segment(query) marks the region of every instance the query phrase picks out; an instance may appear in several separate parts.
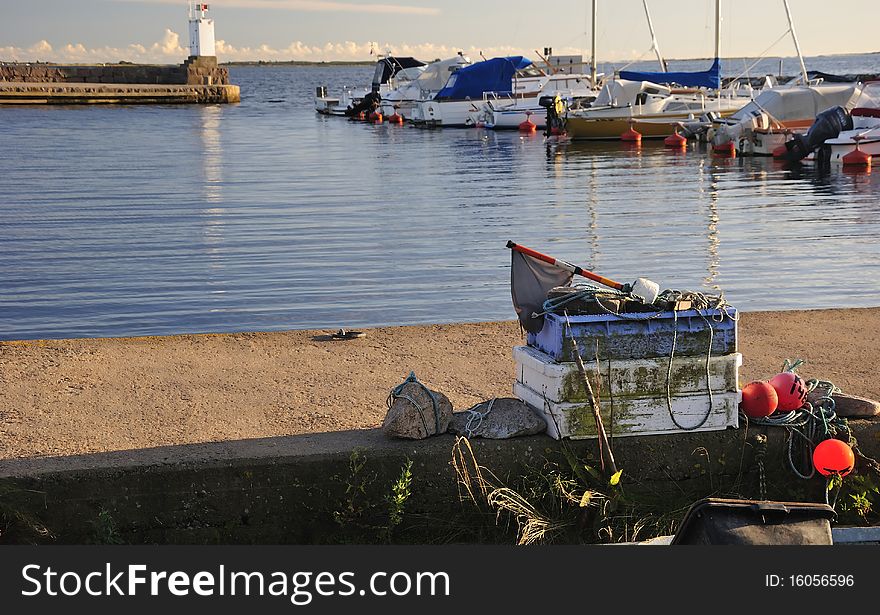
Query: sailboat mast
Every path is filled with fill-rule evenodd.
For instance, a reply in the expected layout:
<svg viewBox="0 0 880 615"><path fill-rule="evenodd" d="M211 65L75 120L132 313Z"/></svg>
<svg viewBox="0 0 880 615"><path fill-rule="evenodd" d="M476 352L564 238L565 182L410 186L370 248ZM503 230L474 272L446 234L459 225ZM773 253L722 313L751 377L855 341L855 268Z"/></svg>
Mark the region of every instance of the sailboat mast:
<svg viewBox="0 0 880 615"><path fill-rule="evenodd" d="M596 39L597 35L596 29L597 15L597 0L592 0L592 25L591 48L591 60L590 69L592 86L595 88L597 77Z"/></svg>
<svg viewBox="0 0 880 615"><path fill-rule="evenodd" d="M643 4L652 40L652 48L655 52L657 58L663 72L667 72L667 65L661 54L654 30L653 25L648 6L647 0L643 0Z"/></svg>
<svg viewBox="0 0 880 615"><path fill-rule="evenodd" d="M789 6L788 0L783 0L786 12L790 30L800 64L802 73L802 78L806 86L809 82L809 80L795 30Z"/></svg>
<svg viewBox="0 0 880 615"><path fill-rule="evenodd" d="M715 58L720 58L721 34L721 0L716 0L715 15Z"/></svg>

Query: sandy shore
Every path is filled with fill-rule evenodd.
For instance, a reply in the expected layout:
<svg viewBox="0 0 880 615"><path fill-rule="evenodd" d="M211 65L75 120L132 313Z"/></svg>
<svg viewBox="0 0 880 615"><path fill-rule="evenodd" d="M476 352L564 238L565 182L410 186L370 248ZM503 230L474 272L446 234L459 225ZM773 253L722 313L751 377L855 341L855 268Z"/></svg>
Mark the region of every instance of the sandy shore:
<svg viewBox="0 0 880 615"><path fill-rule="evenodd" d="M48 341L0 342L0 458L52 456L377 427L384 417L387 393L413 370L424 383L447 394L457 410L489 398L510 395L515 372L510 349L523 341L517 322L488 323L368 329L366 338L342 341L330 339L329 331L310 331ZM808 363L799 369L801 376L829 379L849 393L880 399L880 381L876 374L877 351L880 346L880 308L860 309L743 313L740 323L740 351L745 355L741 381L768 377L777 372L786 358L802 358Z"/></svg>

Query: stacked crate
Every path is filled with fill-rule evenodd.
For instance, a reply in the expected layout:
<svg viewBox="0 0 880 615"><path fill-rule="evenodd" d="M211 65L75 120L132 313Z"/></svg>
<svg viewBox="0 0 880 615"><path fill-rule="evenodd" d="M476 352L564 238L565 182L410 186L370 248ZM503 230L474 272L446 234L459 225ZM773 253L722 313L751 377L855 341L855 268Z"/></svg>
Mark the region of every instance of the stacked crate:
<svg viewBox="0 0 880 615"><path fill-rule="evenodd" d="M594 392L597 397L605 431L611 436L662 434L693 430L708 431L737 427L740 396L738 378L742 357L737 351L736 310L728 308L723 311L713 309L624 314L602 313L569 316L570 325ZM528 334L527 345L514 348L517 373L513 394L542 413L548 422L548 434L557 439L567 437L575 439L596 437L597 431L591 404L575 359L567 331L565 315L546 314L542 331Z"/></svg>

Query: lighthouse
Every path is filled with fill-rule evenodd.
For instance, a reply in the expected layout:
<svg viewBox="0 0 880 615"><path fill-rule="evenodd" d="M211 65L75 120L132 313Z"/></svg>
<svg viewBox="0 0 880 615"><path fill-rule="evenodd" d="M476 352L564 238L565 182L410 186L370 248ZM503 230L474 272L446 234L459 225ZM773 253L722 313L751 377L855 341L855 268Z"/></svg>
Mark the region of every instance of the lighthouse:
<svg viewBox="0 0 880 615"><path fill-rule="evenodd" d="M209 56L216 56L215 45L214 24L214 20L207 16L209 5L200 3L189 2L189 43L190 57Z"/></svg>

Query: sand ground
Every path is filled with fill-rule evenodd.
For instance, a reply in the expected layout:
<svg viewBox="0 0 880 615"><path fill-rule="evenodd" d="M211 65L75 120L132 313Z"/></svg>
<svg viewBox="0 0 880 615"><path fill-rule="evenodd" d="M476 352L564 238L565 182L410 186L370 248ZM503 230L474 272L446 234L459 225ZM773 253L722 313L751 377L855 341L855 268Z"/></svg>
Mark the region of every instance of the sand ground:
<svg viewBox="0 0 880 615"><path fill-rule="evenodd" d="M511 349L523 339L516 321L367 329L364 339L333 340L327 331L308 331L46 341L0 342L0 459L65 455L377 427L385 416L387 394L413 370L425 384L446 394L458 411L495 396L510 396L515 373ZM771 377L788 357L804 359L807 363L797 371L803 376L830 380L849 393L880 400L880 379L877 375L877 352L880 347L880 308L742 313L740 323L740 351L745 356L740 381Z"/></svg>

